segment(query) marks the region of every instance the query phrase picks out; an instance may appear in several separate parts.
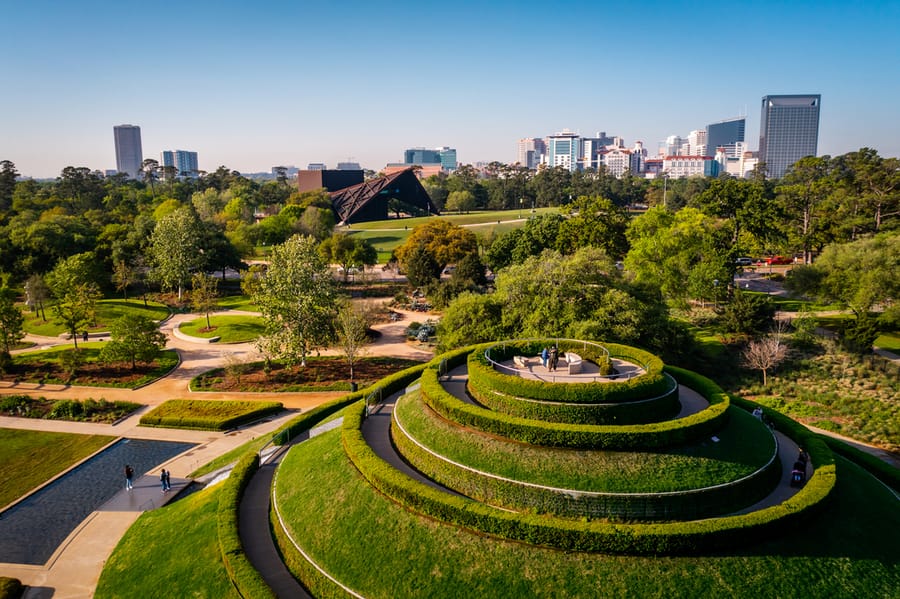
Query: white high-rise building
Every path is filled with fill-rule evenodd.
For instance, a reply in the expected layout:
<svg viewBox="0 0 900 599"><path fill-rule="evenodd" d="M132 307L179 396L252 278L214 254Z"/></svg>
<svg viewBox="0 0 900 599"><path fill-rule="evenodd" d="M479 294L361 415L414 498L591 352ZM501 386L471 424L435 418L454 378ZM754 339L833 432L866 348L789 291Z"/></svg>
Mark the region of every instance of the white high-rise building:
<svg viewBox="0 0 900 599"><path fill-rule="evenodd" d="M533 170L542 162L542 158L546 153L546 145L543 139L539 138L523 138L518 141L516 162L521 166Z"/></svg>
<svg viewBox="0 0 900 599"><path fill-rule="evenodd" d="M166 150L161 153L162 163L162 167L175 167L177 170L176 176L182 178L191 177L197 177L199 172L197 152L180 150Z"/></svg>
<svg viewBox="0 0 900 599"><path fill-rule="evenodd" d="M692 130L688 136L688 148L683 153L691 155L702 156L707 156L707 134L706 130Z"/></svg>
<svg viewBox="0 0 900 599"><path fill-rule="evenodd" d="M579 159L582 155L581 148L581 139L579 135L566 129L562 130L564 131L549 136L548 140L547 163L548 167L562 167L572 171L577 170Z"/></svg>

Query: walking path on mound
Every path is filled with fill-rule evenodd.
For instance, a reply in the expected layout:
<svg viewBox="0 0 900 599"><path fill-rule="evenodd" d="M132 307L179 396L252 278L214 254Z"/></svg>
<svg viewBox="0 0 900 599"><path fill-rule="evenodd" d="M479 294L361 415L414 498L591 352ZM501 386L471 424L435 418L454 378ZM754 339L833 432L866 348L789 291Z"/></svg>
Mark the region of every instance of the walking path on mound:
<svg viewBox="0 0 900 599"><path fill-rule="evenodd" d="M191 393L188 388L190 380L200 373L221 366L228 355L256 356L255 349L251 343L222 345L193 343L175 338L172 331L179 323L202 317L198 314L178 314L163 322L160 329L167 335L167 347L177 350L181 360L178 366L166 376L140 389L119 389L113 388L0 382L0 394L24 394L56 400L88 398L129 401L144 404L143 408L115 425L4 417L0 417L0 427L34 430L108 435L126 438L196 443L191 450L152 469L148 475L153 479L163 467L171 471L173 483L219 456L259 436L275 431L296 415L297 411L305 411L341 395L346 392L298 393L255 393L213 392ZM47 562L40 566L0 563L0 575L15 577L30 587L26 598L46 597L82 599L93 594L104 564L121 538L141 513L121 509L123 503L132 500L118 496L88 516L62 543ZM140 416L153 407L173 398L211 399L251 399L279 401L290 410L253 426L226 433L138 427ZM368 355L424 360L434 357L429 349L406 342L404 332L411 322L429 316L418 312L393 310L401 315L401 319L373 326L381 334L368 349ZM39 344L20 353L71 343L60 338L29 336L29 340ZM138 494L143 498L144 482L138 477ZM219 314L255 314L235 311L224 311ZM151 506L150 499L138 502L138 506ZM322 355L338 355L338 351L330 350ZM149 485L147 489L159 490L159 484Z"/></svg>

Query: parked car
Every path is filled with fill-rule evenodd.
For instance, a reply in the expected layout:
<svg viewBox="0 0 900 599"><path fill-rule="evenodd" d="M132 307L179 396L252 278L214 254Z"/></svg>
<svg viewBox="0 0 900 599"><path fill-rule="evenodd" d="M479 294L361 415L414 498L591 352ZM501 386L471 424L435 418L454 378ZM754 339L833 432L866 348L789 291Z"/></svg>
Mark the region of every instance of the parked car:
<svg viewBox="0 0 900 599"><path fill-rule="evenodd" d="M738 257L735 261L735 265L743 267L752 266L754 262L752 258L746 257Z"/></svg>
<svg viewBox="0 0 900 599"><path fill-rule="evenodd" d="M785 265L792 264L793 260L790 258L778 255L774 256L771 256L764 259L764 263L767 265Z"/></svg>

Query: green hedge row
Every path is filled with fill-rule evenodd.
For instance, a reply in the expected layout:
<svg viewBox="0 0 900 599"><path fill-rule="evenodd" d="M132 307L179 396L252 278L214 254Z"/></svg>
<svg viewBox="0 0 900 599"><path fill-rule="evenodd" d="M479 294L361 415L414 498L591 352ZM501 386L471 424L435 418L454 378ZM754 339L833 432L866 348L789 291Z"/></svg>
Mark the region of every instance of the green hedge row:
<svg viewBox="0 0 900 599"><path fill-rule="evenodd" d="M874 476L886 485L895 491L900 492L900 469L894 467L877 457L838 439L819 433L819 438L834 452L839 454L853 462Z"/></svg>
<svg viewBox="0 0 900 599"><path fill-rule="evenodd" d="M570 518L577 517L619 520L691 520L734 512L757 502L769 494L777 485L781 477L781 464L777 454L777 446L770 460L759 470L739 480L705 488L679 492L657 493L597 493L550 489L511 480L505 480L467 469L434 455L420 446L404 432L395 418L392 422L392 438L399 452L413 467L444 486L479 501L504 508Z"/></svg>
<svg viewBox="0 0 900 599"><path fill-rule="evenodd" d="M727 418L728 396L710 381L715 390L696 389L710 401L709 408L685 418L657 423L621 426L603 425L586 425L542 422L496 413L479 406L466 403L447 392L441 384L433 361L425 369L420 380L423 400L442 417L461 425L506 438L535 445L555 447L634 450L668 447L688 443L712 434L722 426ZM468 351L480 351L470 347Z"/></svg>
<svg viewBox="0 0 900 599"><path fill-rule="evenodd" d="M739 548L776 534L784 534L789 527L805 522L828 496L835 484L835 468L823 443L808 443L809 450L819 461L812 477L798 493L783 503L748 514L684 522L627 524L562 519L540 515L508 512L439 490L409 478L379 458L366 443L360 430L363 417L363 406L354 406L346 411L342 431L342 442L346 453L365 478L377 489L410 510L441 521L504 538L567 550L635 554L680 554L728 548Z"/></svg>
<svg viewBox="0 0 900 599"><path fill-rule="evenodd" d="M670 385L662 374L663 362L653 354L627 346L615 344L604 344L611 355L639 364L645 368L647 373L630 379L582 383L556 383L524 378L496 371L484 354L488 349L494 361L503 361L518 355L540 351L541 341L513 341L500 344L483 344L475 347L468 358L469 380L485 389L492 389L510 396L541 400L577 403L601 403L628 402L655 397L664 393ZM564 351L568 347L577 354L583 347L575 342L561 342L559 347Z"/></svg>
<svg viewBox="0 0 900 599"><path fill-rule="evenodd" d="M556 402L544 400L532 400L506 395L484 385L484 379L477 377L469 380L468 391L481 404L494 411L517 417L561 423L600 425L616 425L643 424L671 419L678 414L680 407L678 396L678 386L674 379L666 376L669 386L666 392L659 396L632 402L600 403L594 404Z"/></svg>
<svg viewBox="0 0 900 599"><path fill-rule="evenodd" d="M185 405L177 414L161 412L154 410L141 417L140 422L141 426L187 429L220 431L229 430L271 414L280 413L283 409L283 405L279 402L253 402L253 407L240 414L226 417L208 414L209 415L192 414L190 404L195 403L202 407L204 400L171 400L159 407L161 408L175 401Z"/></svg>
<svg viewBox="0 0 900 599"><path fill-rule="evenodd" d="M22 584L21 581L15 578L0 576L0 599L19 599L23 595L25 588Z"/></svg>
<svg viewBox="0 0 900 599"><path fill-rule="evenodd" d="M254 450L242 457L235 465L220 491L217 518L218 541L224 564L229 577L241 596L265 599L275 599L276 595L249 561L243 549L239 534L238 523L239 505L245 488L259 467L259 456Z"/></svg>

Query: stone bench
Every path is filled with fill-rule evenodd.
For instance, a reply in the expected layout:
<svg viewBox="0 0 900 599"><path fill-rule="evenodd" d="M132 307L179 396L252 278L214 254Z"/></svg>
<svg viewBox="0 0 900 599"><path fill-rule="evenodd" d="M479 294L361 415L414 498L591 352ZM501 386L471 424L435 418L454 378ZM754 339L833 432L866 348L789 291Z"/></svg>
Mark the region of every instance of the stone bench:
<svg viewBox="0 0 900 599"><path fill-rule="evenodd" d="M565 356L565 360L567 364L568 374L577 374L582 372L583 361L581 357L574 353L570 352L566 352Z"/></svg>
<svg viewBox="0 0 900 599"><path fill-rule="evenodd" d="M528 358L521 356L514 356L513 359L514 364L519 368L528 368Z"/></svg>

